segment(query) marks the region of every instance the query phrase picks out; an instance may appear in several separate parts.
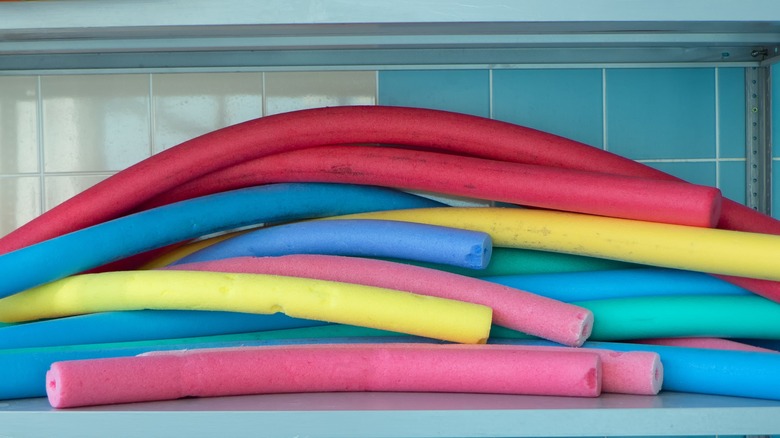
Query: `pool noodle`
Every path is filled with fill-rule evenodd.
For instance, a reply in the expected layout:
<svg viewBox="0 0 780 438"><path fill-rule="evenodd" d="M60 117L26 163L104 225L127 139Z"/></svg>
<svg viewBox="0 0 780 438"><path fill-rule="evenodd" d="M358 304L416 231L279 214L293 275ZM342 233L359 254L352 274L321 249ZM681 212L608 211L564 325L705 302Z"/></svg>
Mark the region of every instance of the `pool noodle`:
<svg viewBox="0 0 780 438"><path fill-rule="evenodd" d="M378 106L355 106L303 110L263 117L217 130L182 143L152 156L118 173L73 197L9 234L0 240L0 254L119 217L157 195L200 176L253 159L281 152L325 145L357 143L402 145L508 161L599 171L626 166L630 160L551 134L504 122L439 110Z"/></svg>
<svg viewBox="0 0 780 438"><path fill-rule="evenodd" d="M632 340L633 343L678 347L713 349L718 350L745 351L772 353L777 353L777 351L748 344L727 339L708 337L681 337L677 338L660 338L640 339Z"/></svg>
<svg viewBox="0 0 780 438"><path fill-rule="evenodd" d="M392 391L524 394L594 397L600 395L601 369L599 356L595 355L499 348L485 345L479 346L427 344L339 344L253 347L181 351L176 353L53 363L47 375L47 394L52 405L57 408L171 399L194 396L207 397L233 395L301 392L366 391Z"/></svg>
<svg viewBox="0 0 780 438"><path fill-rule="evenodd" d="M780 375L777 371L780 367L780 355L773 353L734 351L650 345L631 343L607 342L595 342L587 341L583 347L619 351L649 351L658 353L664 366L664 378L662 390L695 393L780 400ZM549 341L530 340L521 342L526 345L555 345Z"/></svg>
<svg viewBox="0 0 780 438"><path fill-rule="evenodd" d="M389 189L331 184L279 184L234 191L185 201L117 219L20 249L0 256L0 277L5 278L0 284L0 297L11 295L29 288L97 267L109 262L158 247L212 233L261 222L302 219L343 213L392 208L411 208L441 204L437 202Z"/></svg>
<svg viewBox="0 0 780 438"><path fill-rule="evenodd" d="M18 324L0 327L0 349L40 347L121 342L217 335L317 326L325 323L318 321L289 317L283 314L262 315L232 312L185 311L179 310L139 310L134 311L97 313Z"/></svg>
<svg viewBox="0 0 780 438"><path fill-rule="evenodd" d="M235 274L175 271L132 271L79 275L52 282L0 300L0 320L7 322L25 321L87 313L126 310L149 309L210 310L268 314L281 312L293 317L377 328L462 343L484 343L488 336L491 323L491 308L479 305L366 286L300 278L253 274Z"/></svg>
<svg viewBox="0 0 780 438"><path fill-rule="evenodd" d="M195 252L179 260L174 264L198 262L245 256L277 256L291 254L323 254L374 257L393 257L454 265L476 269L482 269L487 265L492 249L491 237L486 233L445 227L394 221L371 220L367 221L353 220L334 221L300 222L263 228L224 240Z"/></svg>
<svg viewBox="0 0 780 438"><path fill-rule="evenodd" d="M147 205L157 206L214 193L262 184L286 182L319 182L364 184L461 196L550 209L657 222L706 227L714 227L720 215L720 192L715 188L674 181L653 180L544 166L516 163L399 148L352 145L319 147L281 153L242 163L198 178L164 193Z"/></svg>
<svg viewBox="0 0 780 438"><path fill-rule="evenodd" d="M350 257L319 255L291 255L279 257L245 257L190 263L173 266L168 269L282 275L367 285L480 304L493 309L493 323L571 346L579 346L589 337L593 320L592 314L585 309L508 287L472 278L425 268L378 260Z"/></svg>
<svg viewBox="0 0 780 438"><path fill-rule="evenodd" d="M657 353L645 351L630 351L618 352L611 350L590 348L586 349L580 348L547 346L523 345L523 341L511 339L492 339L488 342L492 345L507 345L515 348L548 349L578 353L596 352L600 357L602 365L602 392L641 395L657 395L661 389L663 381L663 365Z"/></svg>
<svg viewBox="0 0 780 438"><path fill-rule="evenodd" d="M604 259L561 253L513 248L493 247L487 266L483 269L478 269L465 268L448 265L393 258L381 258L386 260L450 272L456 274L474 277L547 273L578 272L597 270L612 270L636 268L640 265ZM180 246L145 263L138 269L155 269L170 265L194 252L225 239L222 235L218 237L206 239Z"/></svg>
<svg viewBox="0 0 780 438"><path fill-rule="evenodd" d="M661 337L700 336L711 337L780 339L780 304L757 296L701 296L646 297L580 302L575 303L593 311L595 321L592 333L592 339L606 341Z"/></svg>
<svg viewBox="0 0 780 438"><path fill-rule="evenodd" d="M444 208L426 208L348 215L337 218L342 219L383 219L424 223L489 232L495 246L517 247L564 252L678 269L770 279L780 279L780 236L646 222L554 211L510 208L470 208L448 207Z"/></svg>
<svg viewBox="0 0 780 438"><path fill-rule="evenodd" d="M751 292L715 277L701 273L669 269L640 268L612 270L529 275L513 275L480 277L484 280L520 289L565 302L569 302L644 296L690 295L753 295Z"/></svg>
<svg viewBox="0 0 780 438"><path fill-rule="evenodd" d="M133 356L154 351L175 350L199 348L219 348L244 346L340 343L351 342L393 342L397 340L405 342L431 342L431 339L393 334L379 338L375 336L363 338L337 338L327 337L312 339L296 336L306 336L294 330L279 330L285 334L277 337L274 331L256 333L147 341L79 345L36 348L0 349L0 372L7 376L14 376L14 379L0 379L0 400L37 397L46 397L45 379L46 373L53 362L72 360L81 360Z"/></svg>
<svg viewBox="0 0 780 438"><path fill-rule="evenodd" d="M413 146L501 160L600 172L654 179L679 180L675 177L632 160L558 136L529 128L480 117L429 109L376 106L356 106L304 110L265 117L218 130L183 143L153 156L126 169L68 200L0 239L0 254L120 216L153 197L185 182L214 171L256 158L284 151L331 144L354 143L382 143ZM780 221L724 198L718 228L776 234L780 234ZM724 279L775 301L780 301L780 282L759 279L729 276Z"/></svg>
<svg viewBox="0 0 780 438"><path fill-rule="evenodd" d="M39 348L0 349L0 375L14 375L15 379L0 379L0 399L39 397L45 396L45 375L51 364L59 361L132 356L153 351L271 345L304 344L418 342L431 343L429 339L364 328L338 325L316 327L317 332L308 328L267 331L250 333L145 341L93 344ZM642 393L661 381L648 371L658 359L654 353L640 352L625 352L615 355L603 350L595 350L602 360L602 392ZM497 342L517 344L515 340L502 339ZM636 376L630 379L624 376L632 373ZM527 347L532 348L567 348L563 347ZM625 385L630 382L639 382L631 385Z"/></svg>

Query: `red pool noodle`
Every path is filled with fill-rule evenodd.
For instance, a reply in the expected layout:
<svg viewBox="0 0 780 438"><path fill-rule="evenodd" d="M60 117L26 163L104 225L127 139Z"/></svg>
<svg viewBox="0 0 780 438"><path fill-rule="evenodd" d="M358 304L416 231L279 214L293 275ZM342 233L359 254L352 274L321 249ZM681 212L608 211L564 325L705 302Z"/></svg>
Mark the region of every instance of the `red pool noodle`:
<svg viewBox="0 0 780 438"><path fill-rule="evenodd" d="M207 397L237 395L302 392L375 391L490 393L595 397L601 393L601 369L599 356L594 354L530 351L519 349L495 348L485 345L474 348L462 345L349 344L331 345L320 344L203 350L120 358L55 362L47 373L46 384L49 401L56 408L174 399L188 396Z"/></svg>
<svg viewBox="0 0 780 438"><path fill-rule="evenodd" d="M132 166L68 200L0 239L0 254L120 216L159 194L202 175L252 159L280 152L317 146L351 143L382 143L413 146L501 160L658 179L679 180L675 177L624 157L552 134L513 124L480 117L438 110L379 106L347 106L296 111L264 117L224 128L187 141ZM780 222L732 201L724 200L718 228L775 234L780 234ZM723 276L727 280L772 300L780 301L780 282Z"/></svg>
<svg viewBox="0 0 780 438"><path fill-rule="evenodd" d="M617 173L609 169L621 169L633 161L562 137L525 127L480 117L438 110L379 106L350 106L303 110L263 117L217 130L184 142L140 162L82 192L0 239L0 254L18 248L120 216L155 196L202 175L256 158L281 152L318 146L352 143L381 143L413 146L507 161Z"/></svg>
<svg viewBox="0 0 780 438"><path fill-rule="evenodd" d="M738 351L747 351L769 353L777 353L777 351L730 340L729 339L705 337L685 337L681 338L652 338L630 341L633 343L668 346L676 346L690 348L699 348Z"/></svg>
<svg viewBox="0 0 780 438"><path fill-rule="evenodd" d="M437 270L381 260L353 257L302 254L277 257L241 257L171 266L166 269L265 274L301 277L391 288L415 293L483 304L493 309L493 320L497 324L539 337L572 346L580 346L590 336L594 315L587 309L494 283Z"/></svg>
<svg viewBox="0 0 780 438"><path fill-rule="evenodd" d="M208 174L176 188L153 200L147 207L156 206L219 192L263 184L285 182L323 182L373 185L477 198L551 209L639 220L703 227L714 227L720 215L721 193L715 188L674 181L655 180L492 160L416 150L382 147L344 145L319 147L271 155Z"/></svg>

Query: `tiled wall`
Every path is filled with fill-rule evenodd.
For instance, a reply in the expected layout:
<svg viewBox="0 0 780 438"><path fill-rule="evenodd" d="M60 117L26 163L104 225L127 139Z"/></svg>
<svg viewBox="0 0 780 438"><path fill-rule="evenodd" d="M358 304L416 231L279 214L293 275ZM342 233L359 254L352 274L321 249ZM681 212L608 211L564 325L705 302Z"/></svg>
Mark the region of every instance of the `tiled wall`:
<svg viewBox="0 0 780 438"><path fill-rule="evenodd" d="M744 70L740 68L687 68L595 69L459 70L324 72L117 74L44 76L0 76L0 236L5 234L54 205L123 168L186 139L251 118L308 107L359 104L386 104L437 108L484 116L534 127L571 138L633 158L696 183L719 186L729 198L745 202Z"/></svg>

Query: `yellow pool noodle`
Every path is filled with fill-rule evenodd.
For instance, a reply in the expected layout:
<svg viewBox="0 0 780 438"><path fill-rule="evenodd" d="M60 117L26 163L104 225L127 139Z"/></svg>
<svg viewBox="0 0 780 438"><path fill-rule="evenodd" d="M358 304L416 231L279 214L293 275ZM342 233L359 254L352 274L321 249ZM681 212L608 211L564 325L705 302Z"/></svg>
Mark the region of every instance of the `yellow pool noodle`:
<svg viewBox="0 0 780 438"><path fill-rule="evenodd" d="M582 255L687 270L780 281L780 236L764 234L685 226L605 217L556 211L513 208L474 207L470 208L445 207L389 211L342 216L325 219L380 219L424 223L486 232L491 235L494 246L534 249Z"/></svg>
<svg viewBox="0 0 780 438"><path fill-rule="evenodd" d="M17 322L98 312L127 310L158 309L208 310L266 314L282 312L288 316L381 329L461 343L485 343L489 335L493 309L481 305L375 287L328 281L270 275L175 271L133 271L78 275L43 285L0 300L0 322Z"/></svg>

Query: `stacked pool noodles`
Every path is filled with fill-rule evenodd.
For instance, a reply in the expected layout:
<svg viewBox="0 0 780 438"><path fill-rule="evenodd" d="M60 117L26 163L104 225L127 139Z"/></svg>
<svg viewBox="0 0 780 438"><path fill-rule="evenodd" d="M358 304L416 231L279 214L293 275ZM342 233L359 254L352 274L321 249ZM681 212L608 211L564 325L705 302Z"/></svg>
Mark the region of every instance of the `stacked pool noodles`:
<svg viewBox="0 0 780 438"><path fill-rule="evenodd" d="M483 118L427 109L374 106L305 110L261 118L197 137L132 166L44 214L0 240L0 370L17 378L0 382L0 399L45 396L57 408L209 396L324 391L431 391L598 397L603 392L651 395L663 390L778 399L780 354L755 345L780 340L780 285L780 223L721 197L717 189L687 183L630 160L547 133Z"/></svg>

